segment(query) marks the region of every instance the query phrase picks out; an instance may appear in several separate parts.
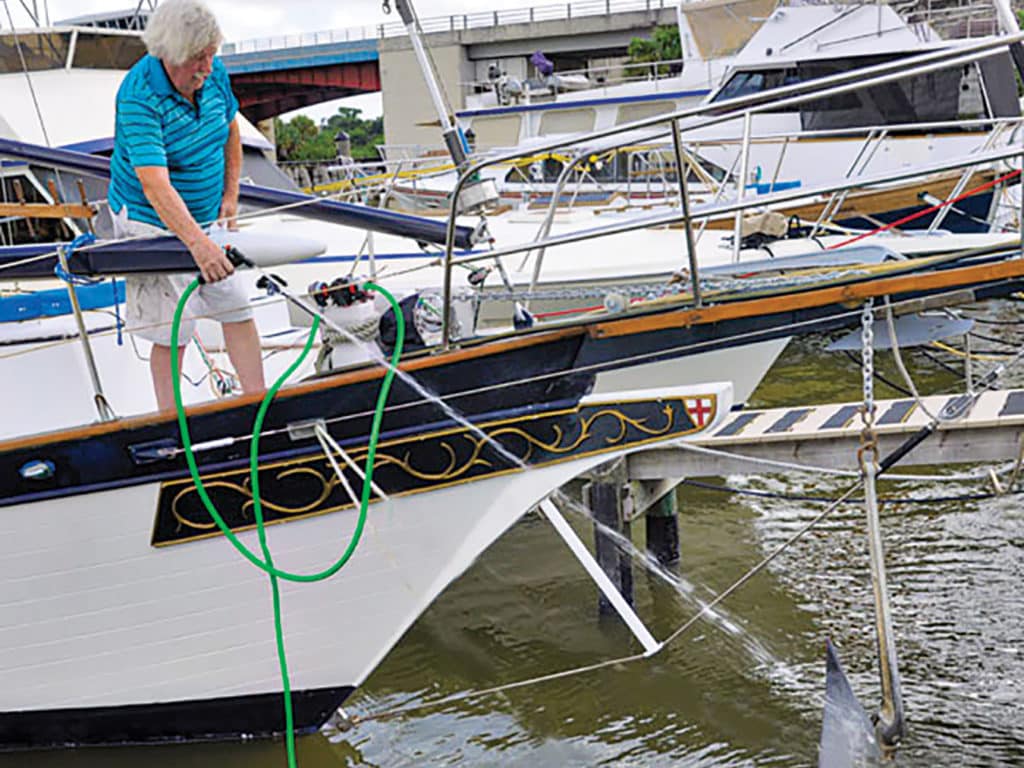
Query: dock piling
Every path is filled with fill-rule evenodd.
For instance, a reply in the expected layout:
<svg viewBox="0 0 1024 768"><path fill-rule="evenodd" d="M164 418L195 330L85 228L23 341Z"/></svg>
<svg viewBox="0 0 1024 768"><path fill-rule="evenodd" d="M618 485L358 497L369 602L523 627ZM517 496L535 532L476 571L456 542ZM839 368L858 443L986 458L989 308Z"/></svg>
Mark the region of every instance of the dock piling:
<svg viewBox="0 0 1024 768"><path fill-rule="evenodd" d="M662 565L671 566L678 564L680 560L680 546L678 512L678 501L674 488L655 502L645 513L646 533L646 548Z"/></svg>
<svg viewBox="0 0 1024 768"><path fill-rule="evenodd" d="M597 475L583 487L583 501L593 513L594 521L595 558L602 569L631 607L634 603L632 557L614 541L614 533L629 539L631 534L631 524L625 519L623 503L623 490L624 484L620 478L621 470L616 469L606 474ZM605 596L600 595L598 609L600 616L613 615L615 611Z"/></svg>
<svg viewBox="0 0 1024 768"><path fill-rule="evenodd" d="M663 566L673 566L679 563L681 551L679 533L677 489L683 478L671 477L657 480L634 480L629 483L630 496L631 518L635 519L643 514L645 521L646 549Z"/></svg>

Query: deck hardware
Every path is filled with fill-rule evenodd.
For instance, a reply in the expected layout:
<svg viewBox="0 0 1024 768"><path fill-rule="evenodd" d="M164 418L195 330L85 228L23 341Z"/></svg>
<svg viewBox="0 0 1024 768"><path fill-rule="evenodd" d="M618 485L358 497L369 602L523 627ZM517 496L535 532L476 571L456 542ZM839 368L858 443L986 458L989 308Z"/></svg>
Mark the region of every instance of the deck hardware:
<svg viewBox="0 0 1024 768"><path fill-rule="evenodd" d="M286 428L290 439L295 442L312 439L316 438L318 430L326 430L326 422L322 418L298 422L289 423Z"/></svg>
<svg viewBox="0 0 1024 768"><path fill-rule="evenodd" d="M172 459L176 456L179 450L178 442L170 437L158 440L128 446L128 452L134 464L141 465Z"/></svg>

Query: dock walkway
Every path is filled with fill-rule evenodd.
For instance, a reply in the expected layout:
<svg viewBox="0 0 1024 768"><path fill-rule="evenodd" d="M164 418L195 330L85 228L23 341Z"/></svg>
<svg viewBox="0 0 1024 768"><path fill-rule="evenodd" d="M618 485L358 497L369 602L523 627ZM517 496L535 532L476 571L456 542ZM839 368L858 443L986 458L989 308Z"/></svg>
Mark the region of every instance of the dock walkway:
<svg viewBox="0 0 1024 768"><path fill-rule="evenodd" d="M858 470L857 457L862 426L859 402L743 411L734 412L715 433L692 444L697 447L668 447L634 454L628 458L628 479L650 481L672 478L789 472L793 470L778 463L828 469ZM942 424L935 433L912 451L897 466L998 462L1016 459L1021 450L1021 437L1024 432L1024 390L1015 389L984 392L965 415L957 421ZM912 399L878 400L875 421L882 458L931 421L921 406ZM935 415L959 396L953 394L922 397L922 404Z"/></svg>

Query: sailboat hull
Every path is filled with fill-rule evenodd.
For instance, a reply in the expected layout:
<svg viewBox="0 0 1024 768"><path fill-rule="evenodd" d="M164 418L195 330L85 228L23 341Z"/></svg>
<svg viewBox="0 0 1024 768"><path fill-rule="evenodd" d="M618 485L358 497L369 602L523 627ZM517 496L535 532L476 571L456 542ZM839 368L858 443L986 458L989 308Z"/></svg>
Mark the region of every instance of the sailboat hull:
<svg viewBox="0 0 1024 768"><path fill-rule="evenodd" d="M0 745L7 748L237 738L278 733L285 728L269 578L235 552L198 503L190 478L151 479L140 483L7 506L0 543L0 676ZM581 472L618 455L657 442L690 436L719 423L732 405L728 384L696 389L586 397L576 405L539 406L529 415L494 414L477 425L517 459L498 460L476 431L446 425L384 440L378 450L376 479L390 496L371 503L363 536L353 557L336 577L310 584L282 581L282 619L299 730L317 728L370 673L426 607L498 537L536 503ZM322 452L306 450L302 455L262 461L260 474L271 546L276 567L298 573L319 572L337 559L355 532L358 516ZM204 470L205 481L220 511L248 549L259 553L246 467Z"/></svg>

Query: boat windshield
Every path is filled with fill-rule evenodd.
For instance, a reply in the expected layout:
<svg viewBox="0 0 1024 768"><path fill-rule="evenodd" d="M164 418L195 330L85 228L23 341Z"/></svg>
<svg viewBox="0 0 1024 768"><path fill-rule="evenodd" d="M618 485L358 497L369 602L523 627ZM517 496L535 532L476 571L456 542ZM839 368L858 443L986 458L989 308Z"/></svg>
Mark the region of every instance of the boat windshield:
<svg viewBox="0 0 1024 768"><path fill-rule="evenodd" d="M64 68L70 65L77 68L128 70L146 51L140 36L133 34L113 34L107 31L65 29L29 31L0 35L0 74L20 73L25 70L38 71Z"/></svg>
<svg viewBox="0 0 1024 768"><path fill-rule="evenodd" d="M990 57L981 62L920 75L854 92L843 93L805 103L800 106L801 126L804 130L847 128L1016 116L1020 114L1014 89L1015 80L1008 55ZM900 57L891 55L879 55L803 62L788 66L735 72L712 100L719 101L749 95L888 62ZM772 110L767 111L793 111L789 109Z"/></svg>

